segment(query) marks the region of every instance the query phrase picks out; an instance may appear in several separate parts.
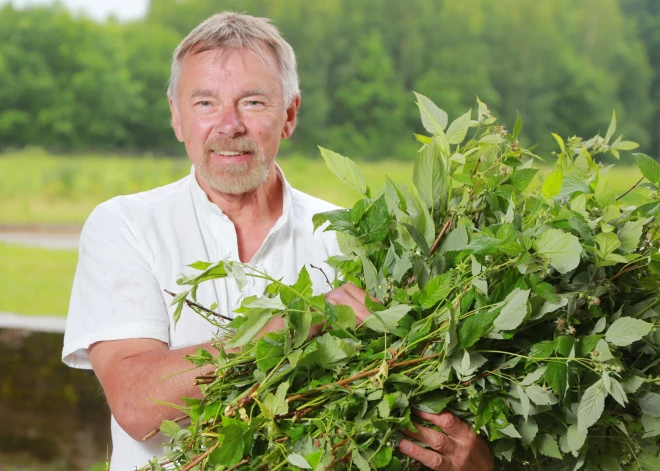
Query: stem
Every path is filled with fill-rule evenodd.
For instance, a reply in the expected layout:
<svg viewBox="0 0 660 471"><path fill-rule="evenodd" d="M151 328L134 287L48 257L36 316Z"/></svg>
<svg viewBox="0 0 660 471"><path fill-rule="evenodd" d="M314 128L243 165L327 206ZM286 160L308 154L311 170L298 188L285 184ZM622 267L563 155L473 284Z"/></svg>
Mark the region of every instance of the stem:
<svg viewBox="0 0 660 471"><path fill-rule="evenodd" d="M433 254L439 245L440 242L446 231L448 230L452 223L452 219L451 218L446 221L437 237L434 242L430 250L430 254Z"/></svg>
<svg viewBox="0 0 660 471"><path fill-rule="evenodd" d="M624 197L634 189L643 181L644 177L641 177L634 185L621 195L615 199L618 201Z"/></svg>
<svg viewBox="0 0 660 471"><path fill-rule="evenodd" d="M240 461L234 465L226 469L226 471L230 471L234 470L243 465L249 463L250 459L249 457Z"/></svg>
<svg viewBox="0 0 660 471"><path fill-rule="evenodd" d="M217 443L210 448L209 448L202 454L198 456L191 461L185 466L180 469L180 471L189 471L191 470L209 456L218 445Z"/></svg>
<svg viewBox="0 0 660 471"><path fill-rule="evenodd" d="M355 375L349 378L336 382L326 384L317 388L294 395L287 398L286 401L289 402L299 399L307 395L321 391L334 386L339 386L346 387L346 385L354 381L377 374L380 370L380 368L376 368ZM416 364L431 359L438 358L441 354L434 354L426 357L409 360L393 364L390 368L394 368Z"/></svg>
<svg viewBox="0 0 660 471"><path fill-rule="evenodd" d="M328 286L332 287L332 285L329 280L326 274L322 268L314 266L315 265L310 264L310 267L318 270L322 273L325 279Z"/></svg>
<svg viewBox="0 0 660 471"><path fill-rule="evenodd" d="M348 452L345 456L333 462L324 469L327 470L328 470L337 465L348 460L351 456L352 452Z"/></svg>
<svg viewBox="0 0 660 471"><path fill-rule="evenodd" d="M186 298L185 300L186 304L190 307L195 307L205 312L228 321L232 321L232 318L211 310L201 305ZM175 298L176 294L168 290L163 290L168 294Z"/></svg>

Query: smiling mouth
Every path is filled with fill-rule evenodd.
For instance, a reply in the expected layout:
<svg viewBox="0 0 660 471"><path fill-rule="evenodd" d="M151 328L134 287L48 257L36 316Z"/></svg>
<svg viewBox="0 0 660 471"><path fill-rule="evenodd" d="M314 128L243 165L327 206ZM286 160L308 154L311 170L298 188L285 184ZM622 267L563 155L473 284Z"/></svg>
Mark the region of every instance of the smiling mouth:
<svg viewBox="0 0 660 471"><path fill-rule="evenodd" d="M215 150L214 153L221 156L237 156L251 154L251 152L247 151L227 151Z"/></svg>

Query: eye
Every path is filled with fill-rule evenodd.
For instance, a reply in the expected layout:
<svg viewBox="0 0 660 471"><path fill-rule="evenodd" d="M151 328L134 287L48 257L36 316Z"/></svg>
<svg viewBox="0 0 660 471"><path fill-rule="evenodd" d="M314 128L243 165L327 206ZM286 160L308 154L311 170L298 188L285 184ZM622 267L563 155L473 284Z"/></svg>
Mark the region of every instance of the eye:
<svg viewBox="0 0 660 471"><path fill-rule="evenodd" d="M195 104L203 107L207 107L211 105L211 102L209 101L200 101Z"/></svg>
<svg viewBox="0 0 660 471"><path fill-rule="evenodd" d="M249 106L258 106L263 104L263 102L256 100L249 100L245 103Z"/></svg>

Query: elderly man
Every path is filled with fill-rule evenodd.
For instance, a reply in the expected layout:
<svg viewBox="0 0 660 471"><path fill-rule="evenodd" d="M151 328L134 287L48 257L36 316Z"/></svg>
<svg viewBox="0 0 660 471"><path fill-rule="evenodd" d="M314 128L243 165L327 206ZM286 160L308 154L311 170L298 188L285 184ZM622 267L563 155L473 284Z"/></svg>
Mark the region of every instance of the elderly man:
<svg viewBox="0 0 660 471"><path fill-rule="evenodd" d="M132 469L163 453L158 438L144 444L140 439L166 419L174 419L179 411L151 400L181 404L181 396L201 397L192 379L201 372L182 357L201 347L213 352L209 340L214 332L205 320L187 313L175 328L165 289L174 287L176 278L186 264L199 260L233 259L245 262L292 283L304 264L321 264L339 249L332 233L313 233L311 220L314 213L330 210L334 206L291 188L275 161L281 139L288 139L294 131L300 99L294 52L273 26L263 19L231 13L212 16L192 31L175 50L168 94L174 131L193 163L190 175L175 183L143 193L114 198L98 206L86 221L81 238L79 262L75 277L62 358L69 366L93 369L100 380L112 412L112 471ZM447 414L420 416L444 428L446 435L420 425L414 437L431 446L425 449L405 439L400 446L403 452L435 470L489 470L493 461L484 443L463 423ZM203 304L217 303L219 312L230 316L245 295L260 294L265 286L253 281L242 293L230 279L203 285L197 294ZM331 302L352 306L360 323L369 313L362 302L365 293L351 284L326 294ZM315 289L319 293L324 287L321 273L312 273ZM278 320L265 327L265 331L282 327Z"/></svg>

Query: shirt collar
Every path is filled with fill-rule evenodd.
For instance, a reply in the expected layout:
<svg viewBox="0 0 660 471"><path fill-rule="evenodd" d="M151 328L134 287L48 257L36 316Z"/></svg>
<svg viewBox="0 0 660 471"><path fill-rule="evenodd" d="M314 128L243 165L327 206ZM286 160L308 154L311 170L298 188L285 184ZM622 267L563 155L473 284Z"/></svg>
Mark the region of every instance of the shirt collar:
<svg viewBox="0 0 660 471"><path fill-rule="evenodd" d="M223 212L219 206L209 200L208 196L204 190L200 186L195 174L195 168L192 164L190 174L191 190L193 195L193 199L196 207L203 215L218 215L225 220L230 220ZM281 168L275 162L276 173L283 188L283 203L282 214L274 226L279 227L291 218L289 216L291 210L292 202L292 189L285 176Z"/></svg>

